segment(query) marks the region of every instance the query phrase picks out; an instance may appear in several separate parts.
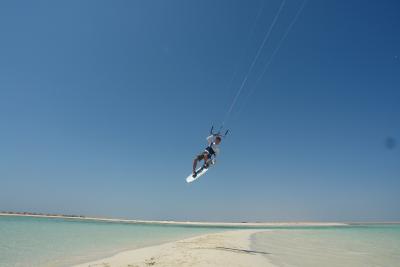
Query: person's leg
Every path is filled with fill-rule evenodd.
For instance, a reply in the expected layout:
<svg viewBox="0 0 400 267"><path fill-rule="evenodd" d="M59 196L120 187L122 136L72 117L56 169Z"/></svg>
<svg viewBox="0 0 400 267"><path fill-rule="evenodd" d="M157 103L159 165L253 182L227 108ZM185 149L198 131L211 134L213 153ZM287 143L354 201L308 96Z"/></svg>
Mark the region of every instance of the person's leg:
<svg viewBox="0 0 400 267"><path fill-rule="evenodd" d="M206 168L208 168L208 164L209 154L208 153L204 153L204 165L202 165Z"/></svg>
<svg viewBox="0 0 400 267"><path fill-rule="evenodd" d="M201 154L199 155L194 159L193 164L193 174L197 173L196 172L197 162L203 159L204 158L204 154Z"/></svg>
<svg viewBox="0 0 400 267"><path fill-rule="evenodd" d="M196 157L193 162L193 174L195 174L198 160L197 157Z"/></svg>

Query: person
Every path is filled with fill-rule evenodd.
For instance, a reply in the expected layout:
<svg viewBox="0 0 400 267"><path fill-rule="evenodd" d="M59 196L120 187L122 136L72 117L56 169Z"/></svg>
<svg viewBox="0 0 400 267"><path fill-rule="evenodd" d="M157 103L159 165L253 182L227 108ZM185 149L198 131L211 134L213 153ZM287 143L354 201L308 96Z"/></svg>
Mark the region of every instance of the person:
<svg viewBox="0 0 400 267"><path fill-rule="evenodd" d="M197 176L196 170L197 164L199 161L204 160L204 163L203 168L207 168L209 167L209 163L213 156L215 158L218 153L219 153L219 149L218 145L219 145L222 139L221 136L213 134L207 137L208 146L205 149L201 154L197 155L193 162L193 177Z"/></svg>

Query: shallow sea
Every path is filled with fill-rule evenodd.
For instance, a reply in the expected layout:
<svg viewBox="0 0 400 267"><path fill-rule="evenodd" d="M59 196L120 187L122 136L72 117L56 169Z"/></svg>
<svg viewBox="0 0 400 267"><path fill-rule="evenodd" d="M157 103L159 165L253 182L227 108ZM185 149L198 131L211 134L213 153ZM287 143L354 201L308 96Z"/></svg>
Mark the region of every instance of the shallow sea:
<svg viewBox="0 0 400 267"><path fill-rule="evenodd" d="M51 218L25 217L15 216L0 216L0 266L4 267L69 266L73 264L86 262L115 254L121 251L159 244L208 233L223 231L223 228L160 225L138 224L92 221Z"/></svg>
<svg viewBox="0 0 400 267"><path fill-rule="evenodd" d="M356 225L358 226L318 228L297 229L289 230L283 229L260 233L253 235L252 250L268 253L264 255L275 265L282 267L376 267L400 267L400 225Z"/></svg>

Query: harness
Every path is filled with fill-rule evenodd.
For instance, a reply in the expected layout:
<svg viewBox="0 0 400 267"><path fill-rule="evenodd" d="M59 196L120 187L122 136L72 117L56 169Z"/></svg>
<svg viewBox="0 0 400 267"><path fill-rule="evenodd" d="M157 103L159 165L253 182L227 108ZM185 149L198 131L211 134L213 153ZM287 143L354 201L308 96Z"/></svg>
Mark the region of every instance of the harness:
<svg viewBox="0 0 400 267"><path fill-rule="evenodd" d="M211 155L215 155L216 154L212 147L212 146L214 143L214 142L209 145L209 146L205 148L205 152L206 152Z"/></svg>

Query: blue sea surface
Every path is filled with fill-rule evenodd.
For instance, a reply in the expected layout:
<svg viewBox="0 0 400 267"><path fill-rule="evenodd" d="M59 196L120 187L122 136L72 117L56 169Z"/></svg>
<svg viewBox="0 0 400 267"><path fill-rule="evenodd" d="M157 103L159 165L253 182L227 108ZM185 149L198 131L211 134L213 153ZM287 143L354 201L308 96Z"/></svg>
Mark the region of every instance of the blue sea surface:
<svg viewBox="0 0 400 267"><path fill-rule="evenodd" d="M109 222L76 220L56 218L23 217L16 216L0 216L0 266L4 267L69 266L73 264L85 262L105 257L125 250L154 245L207 233L223 231L224 228L201 227L139 224Z"/></svg>

